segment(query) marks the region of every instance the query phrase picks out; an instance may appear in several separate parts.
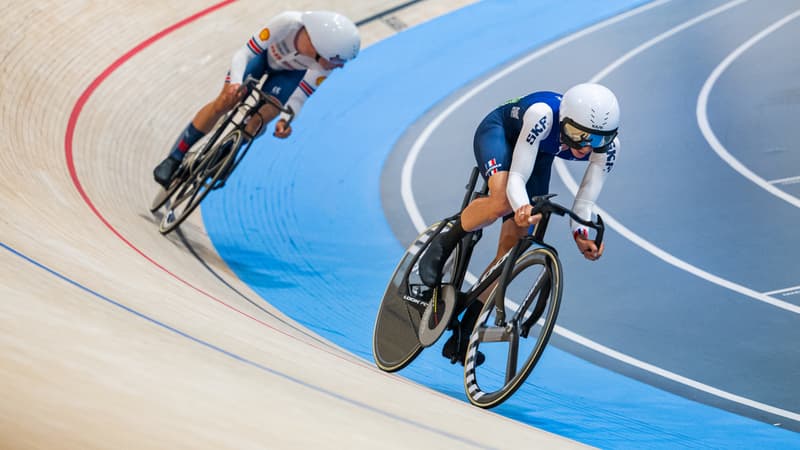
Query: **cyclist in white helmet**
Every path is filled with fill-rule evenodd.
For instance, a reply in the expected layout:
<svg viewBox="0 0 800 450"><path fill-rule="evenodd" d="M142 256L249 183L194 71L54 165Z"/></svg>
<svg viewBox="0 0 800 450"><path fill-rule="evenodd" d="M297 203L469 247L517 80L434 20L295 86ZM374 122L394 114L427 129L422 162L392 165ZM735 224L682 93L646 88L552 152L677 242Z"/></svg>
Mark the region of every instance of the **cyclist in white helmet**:
<svg viewBox="0 0 800 450"><path fill-rule="evenodd" d="M288 11L276 16L262 29L252 36L248 42L234 54L223 88L216 98L201 108L180 135L166 158L153 170L154 178L160 185L168 186L182 159L191 146L211 130L219 119L236 105L246 94L241 82L249 75L259 78L266 74L270 74L262 89L297 114L307 99L334 69L343 67L346 62L356 57L360 48L360 38L358 30L354 23L341 14L328 11L312 11L304 12ZM275 126L273 135L279 138L287 138L293 130L288 122L288 116L282 113ZM278 116L279 109L268 103L259 111L266 124Z"/></svg>
<svg viewBox="0 0 800 450"><path fill-rule="evenodd" d="M459 240L468 232L482 228L503 217L503 221L496 257L490 267L512 248L529 227L542 219L540 214L532 215L531 197L548 193L552 164L555 157L570 160L589 161L572 209L583 219L590 220L593 206L602 188L606 175L613 168L620 146L617 136L620 112L616 97L610 89L598 84L587 83L574 86L562 94L545 91L537 92L509 101L495 109L485 117L476 130L474 138L475 157L489 188L489 196L472 200L448 233L439 233L419 262L420 277L425 284L433 288L440 283L443 265ZM470 334L482 305L475 301L464 314L459 325L444 346L443 355L454 361L463 361ZM571 221L572 235L579 251L587 260L594 261L603 255L604 245L599 248L589 238L587 228ZM482 354L475 361L480 364Z"/></svg>

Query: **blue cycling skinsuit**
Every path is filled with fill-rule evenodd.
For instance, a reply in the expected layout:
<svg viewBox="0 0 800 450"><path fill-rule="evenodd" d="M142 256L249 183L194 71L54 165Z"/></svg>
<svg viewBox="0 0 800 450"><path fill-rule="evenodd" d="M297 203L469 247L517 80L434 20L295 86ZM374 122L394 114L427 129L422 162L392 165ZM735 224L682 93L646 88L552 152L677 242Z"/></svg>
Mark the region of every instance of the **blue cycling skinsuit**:
<svg viewBox="0 0 800 450"><path fill-rule="evenodd" d="M509 178L506 192L514 211L529 202L531 197L548 193L552 165L555 157L567 160L578 160L566 145L560 142L559 108L561 103L561 94L547 91L541 91L510 100L489 113L477 127L473 142L476 161L485 180L499 171L509 171ZM620 145L617 137L604 151L593 151L579 160L589 162L572 208L582 219L589 220L593 206L601 190L606 176L614 166ZM571 220L572 231L588 237L588 229Z"/></svg>

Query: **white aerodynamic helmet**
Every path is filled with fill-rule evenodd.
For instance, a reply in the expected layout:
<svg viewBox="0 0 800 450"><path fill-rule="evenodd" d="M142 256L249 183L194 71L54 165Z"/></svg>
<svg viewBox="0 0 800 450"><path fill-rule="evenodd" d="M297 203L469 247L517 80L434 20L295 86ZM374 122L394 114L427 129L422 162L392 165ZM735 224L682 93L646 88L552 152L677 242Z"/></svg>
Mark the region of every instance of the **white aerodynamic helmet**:
<svg viewBox="0 0 800 450"><path fill-rule="evenodd" d="M562 143L577 149L588 145L601 152L608 147L617 135L618 131L620 113L617 99L613 92L606 87L596 83L586 83L577 85L564 92L560 106L560 123Z"/></svg>
<svg viewBox="0 0 800 450"><path fill-rule="evenodd" d="M301 19L306 28L312 44L316 49L319 55L334 63L343 63L356 57L360 49L360 36L357 28L353 22L339 13L327 11L309 11L303 13Z"/></svg>

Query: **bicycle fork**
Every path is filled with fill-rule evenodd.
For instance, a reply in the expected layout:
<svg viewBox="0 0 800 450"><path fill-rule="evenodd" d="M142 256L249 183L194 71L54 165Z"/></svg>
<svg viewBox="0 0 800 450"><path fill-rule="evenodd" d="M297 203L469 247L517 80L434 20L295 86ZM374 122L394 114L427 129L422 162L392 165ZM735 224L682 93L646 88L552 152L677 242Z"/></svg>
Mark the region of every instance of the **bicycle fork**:
<svg viewBox="0 0 800 450"><path fill-rule="evenodd" d="M532 326L541 318L547 303L551 287L550 276L552 272L549 264L538 274L537 278L528 291L523 300L517 307L511 318L507 320L505 305L505 293L513 273L513 269L519 256L530 243L513 248L507 259L494 296L491 300L494 304L495 310L495 326L505 330L504 335L501 339L505 339L519 331L519 335L526 339ZM520 324L525 314L536 299L536 303L529 317Z"/></svg>
<svg viewBox="0 0 800 450"><path fill-rule="evenodd" d="M502 272L498 280L497 288L494 290L493 297L489 299L494 305L496 310L495 327L506 327L505 298L506 289L511 279L516 262L521 253L531 245L530 239L520 239L505 258L505 262L503 266Z"/></svg>

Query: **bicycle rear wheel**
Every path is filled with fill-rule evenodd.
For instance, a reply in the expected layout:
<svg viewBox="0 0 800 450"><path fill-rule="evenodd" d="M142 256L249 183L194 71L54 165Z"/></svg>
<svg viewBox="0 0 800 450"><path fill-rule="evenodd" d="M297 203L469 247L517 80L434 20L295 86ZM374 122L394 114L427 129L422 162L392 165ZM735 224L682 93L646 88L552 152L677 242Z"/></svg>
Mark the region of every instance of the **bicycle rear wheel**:
<svg viewBox="0 0 800 450"><path fill-rule="evenodd" d="M195 157L195 154L187 154L177 171L172 180L167 188L160 188L153 200L150 207L150 212L154 213L164 206L188 178L190 174L188 168L192 162L187 163L187 159Z"/></svg>
<svg viewBox="0 0 800 450"><path fill-rule="evenodd" d="M506 317L505 323L498 323L497 310L494 299L499 287L494 290L483 308L470 337L464 369L464 384L466 393L471 403L482 408L492 408L507 400L522 384L536 365L544 350L555 325L562 294L562 268L557 255L549 248L536 248L525 253L517 259L505 293L504 306ZM485 362L479 367L474 364L478 348L485 356Z"/></svg>
<svg viewBox="0 0 800 450"><path fill-rule="evenodd" d="M167 234L179 226L196 208L210 191L216 188L218 184L226 179L242 140L242 131L237 129L232 131L216 142L208 151L198 155L196 160L192 164L187 175L179 185L170 193L168 208L159 226L159 231L163 234Z"/></svg>
<svg viewBox="0 0 800 450"><path fill-rule="evenodd" d="M423 348L432 344L445 330L453 311L454 301L446 309L440 292L436 292L423 284L418 275L418 261L427 242L431 239L440 224L436 223L421 233L408 248L396 268L386 289L379 308L373 333L373 356L378 367L382 370L392 372L402 369L416 358ZM459 244L444 267L442 283L452 290L452 286L446 285L453 280L456 265L454 263L460 255L461 244ZM425 338L426 344L420 343L420 331L421 327ZM443 231L450 227L448 223ZM455 299L454 291L451 298Z"/></svg>
<svg viewBox="0 0 800 450"><path fill-rule="evenodd" d="M167 203L170 198L186 179L186 174L180 174L175 176L171 182L169 187L165 188L160 188L153 200L149 209L151 213L154 213Z"/></svg>

